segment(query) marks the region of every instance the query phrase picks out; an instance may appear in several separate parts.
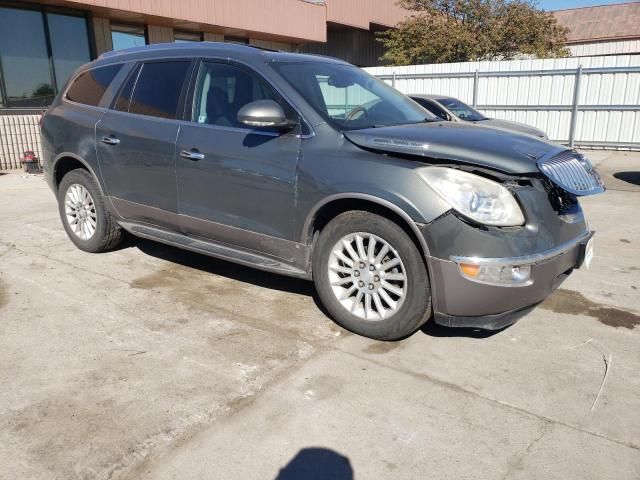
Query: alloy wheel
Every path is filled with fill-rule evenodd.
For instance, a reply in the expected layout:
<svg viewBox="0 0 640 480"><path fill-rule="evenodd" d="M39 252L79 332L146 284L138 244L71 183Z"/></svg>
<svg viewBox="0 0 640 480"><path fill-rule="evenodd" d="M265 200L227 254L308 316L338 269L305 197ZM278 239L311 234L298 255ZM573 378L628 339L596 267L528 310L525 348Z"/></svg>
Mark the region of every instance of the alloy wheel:
<svg viewBox="0 0 640 480"><path fill-rule="evenodd" d="M358 232L344 236L332 249L328 261L329 279L333 293L344 308L354 315L368 321L375 321L387 318L399 310L406 296L407 288L407 277L405 267L396 249L382 238L369 233Z"/></svg>
<svg viewBox="0 0 640 480"><path fill-rule="evenodd" d="M79 184L73 184L68 187L65 196L65 213L68 224L75 235L83 240L88 240L92 238L95 233L97 225L97 215L94 201L88 190L83 186Z"/></svg>

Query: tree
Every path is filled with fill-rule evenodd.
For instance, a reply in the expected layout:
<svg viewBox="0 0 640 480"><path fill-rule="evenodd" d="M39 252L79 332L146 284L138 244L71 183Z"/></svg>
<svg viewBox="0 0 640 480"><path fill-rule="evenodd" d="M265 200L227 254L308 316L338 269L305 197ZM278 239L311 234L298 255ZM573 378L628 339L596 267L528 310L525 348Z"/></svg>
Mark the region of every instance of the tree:
<svg viewBox="0 0 640 480"><path fill-rule="evenodd" d="M568 52L563 45L566 40L567 29L558 24L552 14L542 11L531 0L399 0L398 4L413 13L407 19L399 23L397 28L380 33L378 40L384 44L385 52L381 59L392 65L458 62L498 59L508 60L520 55L532 55L540 58L568 56Z"/></svg>

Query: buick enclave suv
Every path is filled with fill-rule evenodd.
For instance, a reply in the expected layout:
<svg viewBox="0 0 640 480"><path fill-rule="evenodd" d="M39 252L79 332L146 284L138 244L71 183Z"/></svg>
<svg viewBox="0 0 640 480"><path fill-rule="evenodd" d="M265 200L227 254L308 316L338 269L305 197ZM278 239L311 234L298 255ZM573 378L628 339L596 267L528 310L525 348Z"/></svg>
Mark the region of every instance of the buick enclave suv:
<svg viewBox="0 0 640 480"><path fill-rule="evenodd" d="M513 323L551 293L575 269L591 259L591 236L577 197L602 192L603 184L587 159L576 152L533 137L470 124L444 122L386 84L345 62L322 57L269 51L231 44L202 43L149 46L105 54L77 71L43 117L42 130L46 178L57 196L61 220L71 241L83 251L100 252L116 247L124 232L272 272L313 280L320 299L335 321L349 330L377 339L399 339L412 333L430 318L442 325L497 329Z"/></svg>

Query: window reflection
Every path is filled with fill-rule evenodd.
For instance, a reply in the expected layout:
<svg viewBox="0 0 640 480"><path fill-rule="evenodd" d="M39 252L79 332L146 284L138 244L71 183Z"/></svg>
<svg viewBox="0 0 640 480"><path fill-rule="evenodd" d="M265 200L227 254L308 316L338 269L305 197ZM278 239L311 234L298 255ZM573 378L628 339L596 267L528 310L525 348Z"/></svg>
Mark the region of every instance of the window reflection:
<svg viewBox="0 0 640 480"><path fill-rule="evenodd" d="M53 58L53 62L57 87L60 91L71 75L78 67L91 60L88 39L87 25L85 18L81 17L48 13L47 17Z"/></svg>
<svg viewBox="0 0 640 480"><path fill-rule="evenodd" d="M136 26L112 24L111 28L112 32L112 38L113 50L118 50L146 45L145 27Z"/></svg>
<svg viewBox="0 0 640 480"><path fill-rule="evenodd" d="M0 55L7 98L7 106L21 108L47 106L51 103L54 94L45 38L42 12L10 8L0 8Z"/></svg>

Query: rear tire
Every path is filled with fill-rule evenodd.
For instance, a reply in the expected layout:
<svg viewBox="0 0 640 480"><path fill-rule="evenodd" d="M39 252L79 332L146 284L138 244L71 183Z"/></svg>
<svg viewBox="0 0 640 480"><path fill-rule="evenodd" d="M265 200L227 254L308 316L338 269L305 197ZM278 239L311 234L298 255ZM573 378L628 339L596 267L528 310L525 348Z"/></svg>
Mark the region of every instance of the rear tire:
<svg viewBox="0 0 640 480"><path fill-rule="evenodd" d="M398 225L387 218L365 211L351 211L342 214L330 221L319 235L313 254L313 276L317 291L322 303L337 323L350 331L370 338L382 340L398 340L411 335L427 321L431 312L431 297L429 277L421 253L407 233Z"/></svg>
<svg viewBox="0 0 640 480"><path fill-rule="evenodd" d="M58 188L58 199L59 211L62 222L69 239L80 249L87 252L96 253L111 250L121 243L123 236L123 231L105 206L104 199L95 181L90 173L83 169L76 169L67 173L63 178Z"/></svg>

